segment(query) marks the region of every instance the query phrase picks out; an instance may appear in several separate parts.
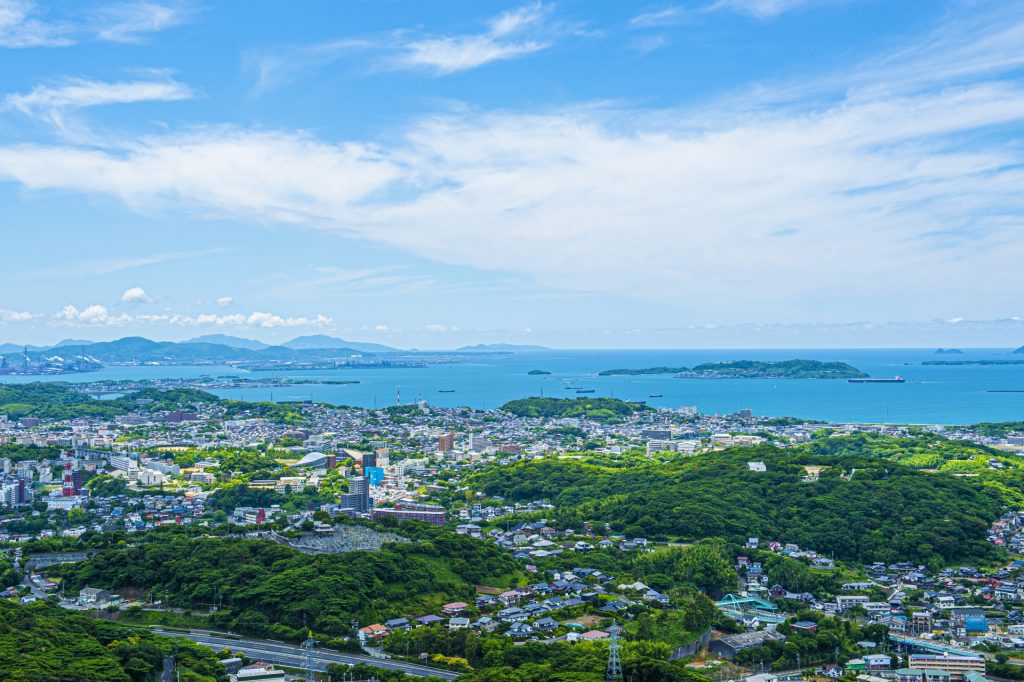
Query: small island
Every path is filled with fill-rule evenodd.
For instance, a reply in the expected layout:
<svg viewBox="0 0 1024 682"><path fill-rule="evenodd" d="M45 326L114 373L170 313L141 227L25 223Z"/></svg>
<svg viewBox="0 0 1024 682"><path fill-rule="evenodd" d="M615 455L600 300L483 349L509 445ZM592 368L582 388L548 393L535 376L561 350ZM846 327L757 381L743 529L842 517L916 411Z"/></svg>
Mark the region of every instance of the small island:
<svg viewBox="0 0 1024 682"><path fill-rule="evenodd" d="M960 349L952 348L938 348L935 352L935 354L940 355L962 355L963 353Z"/></svg>
<svg viewBox="0 0 1024 682"><path fill-rule="evenodd" d="M675 375L680 378L758 378L781 379L840 379L865 378L869 375L846 363L840 362L828 362L800 359L781 361L759 361L745 360L705 363Z"/></svg>
<svg viewBox="0 0 1024 682"><path fill-rule="evenodd" d="M538 369L533 369L535 370L530 370L527 374L532 376L545 375L550 375L552 372Z"/></svg>
<svg viewBox="0 0 1024 682"><path fill-rule="evenodd" d="M692 368L680 367L658 367L631 369L615 369L599 372L599 376L673 374L678 378L758 378L787 379L839 379L864 378L868 375L846 363L795 359L783 361L763 361L743 360L703 363Z"/></svg>
<svg viewBox="0 0 1024 682"><path fill-rule="evenodd" d="M661 366L657 367L628 369L612 369L599 372L598 376L607 376L626 375L631 376L644 375L677 374L681 372L689 371L689 368L683 367L675 367Z"/></svg>
<svg viewBox="0 0 1024 682"><path fill-rule="evenodd" d="M984 359L980 360L938 360L924 361L919 364L924 366L979 366L1002 365L1019 365L1024 364L1024 359Z"/></svg>

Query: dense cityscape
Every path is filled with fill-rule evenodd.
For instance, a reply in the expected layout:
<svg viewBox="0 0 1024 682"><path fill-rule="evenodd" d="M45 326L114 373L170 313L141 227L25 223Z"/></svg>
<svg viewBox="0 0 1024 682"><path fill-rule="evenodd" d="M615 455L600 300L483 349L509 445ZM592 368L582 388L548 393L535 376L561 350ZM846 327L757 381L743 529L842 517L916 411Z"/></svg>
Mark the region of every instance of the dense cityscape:
<svg viewBox="0 0 1024 682"><path fill-rule="evenodd" d="M527 398L490 410L433 407L427 401L372 410L311 403L238 403L193 388L145 386L119 396L117 417L91 416L101 386L31 383L0 387L0 404L24 416L0 416L0 443L4 595L20 606L51 603L69 617L87 615L163 635L173 634L222 651L222 675L284 677L288 671L378 668L395 674L473 679L533 679L522 665L605 673L611 650L632 679L688 679L695 676L786 680L788 675L900 680L1012 678L1015 649L1024 648L1024 583L1022 494L1024 423L961 427L823 423L751 414L707 415L696 406L657 409L610 398ZM707 468L776 508L793 485L815 493L795 499L792 511L830 524L830 513L848 513L864 499L825 500L835 486L866 485L860 493L892 499L837 536L796 526L772 512L760 525L745 522L734 498L725 496L718 508L664 509L659 523L642 515L645 499L681 478L695 505L704 505L698 475ZM960 496L962 518L917 515L931 478L965 487L934 493ZM901 539L868 527L876 514L902 514L917 537L907 554L900 554ZM323 564L365 583L339 592L303 580L331 582ZM610 505L588 503L589 485L607 485ZM414 563L393 575L373 555ZM707 531L687 519L707 513L719 516ZM163 562L165 546L176 559L146 572L150 561ZM239 569L260 589L240 590ZM562 661L562 647L573 647L571 667ZM146 670L167 670L162 657ZM863 534L884 533L875 546ZM276 580L294 569L295 581ZM885 488L900 479L910 488Z"/></svg>

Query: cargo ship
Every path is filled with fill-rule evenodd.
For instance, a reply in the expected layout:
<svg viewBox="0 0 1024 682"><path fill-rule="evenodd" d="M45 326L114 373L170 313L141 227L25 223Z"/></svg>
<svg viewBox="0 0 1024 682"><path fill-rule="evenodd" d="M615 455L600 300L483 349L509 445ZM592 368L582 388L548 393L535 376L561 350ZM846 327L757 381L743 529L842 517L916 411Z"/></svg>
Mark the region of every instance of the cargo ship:
<svg viewBox="0 0 1024 682"><path fill-rule="evenodd" d="M870 377L862 378L849 378L847 382L854 383L905 383L906 380L897 374L894 378L874 378Z"/></svg>

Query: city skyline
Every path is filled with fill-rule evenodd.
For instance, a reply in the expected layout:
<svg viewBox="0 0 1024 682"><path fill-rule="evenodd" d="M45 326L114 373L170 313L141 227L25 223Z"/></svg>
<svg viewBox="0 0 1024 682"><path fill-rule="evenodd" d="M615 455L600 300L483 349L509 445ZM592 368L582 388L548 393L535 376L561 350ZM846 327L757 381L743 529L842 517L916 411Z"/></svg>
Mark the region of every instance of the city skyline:
<svg viewBox="0 0 1024 682"><path fill-rule="evenodd" d="M0 206L6 266L0 274L0 342L51 344L65 338L107 340L134 335L173 341L218 332L272 342L318 333L406 348L451 348L474 343L527 343L569 348L960 346L1013 348L1024 343L1024 311L1016 295L1022 246L1024 8L1012 2L833 0L716 0L670 3L311 3L301 12L274 5L133 2L96 5L0 1Z"/></svg>

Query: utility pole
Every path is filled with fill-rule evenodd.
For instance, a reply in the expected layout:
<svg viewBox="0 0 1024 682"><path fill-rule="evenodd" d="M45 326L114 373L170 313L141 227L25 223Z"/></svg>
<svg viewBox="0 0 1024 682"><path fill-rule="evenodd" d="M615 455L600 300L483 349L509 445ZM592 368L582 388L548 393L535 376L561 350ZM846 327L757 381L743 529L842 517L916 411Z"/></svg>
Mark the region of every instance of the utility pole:
<svg viewBox="0 0 1024 682"><path fill-rule="evenodd" d="M610 629L610 639L609 656L606 671L605 680L609 682L621 682L623 678L619 653L620 647L618 638L621 628L615 623Z"/></svg>

